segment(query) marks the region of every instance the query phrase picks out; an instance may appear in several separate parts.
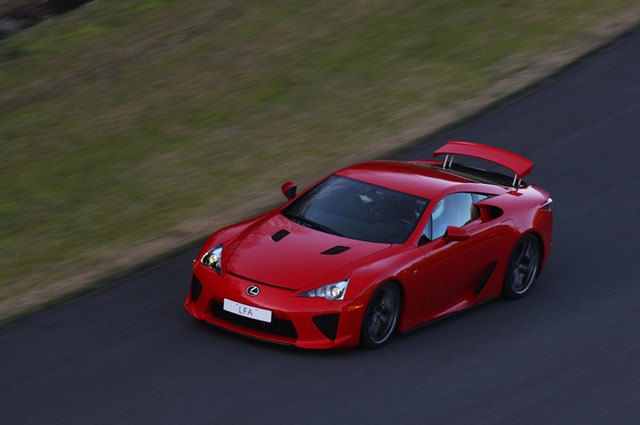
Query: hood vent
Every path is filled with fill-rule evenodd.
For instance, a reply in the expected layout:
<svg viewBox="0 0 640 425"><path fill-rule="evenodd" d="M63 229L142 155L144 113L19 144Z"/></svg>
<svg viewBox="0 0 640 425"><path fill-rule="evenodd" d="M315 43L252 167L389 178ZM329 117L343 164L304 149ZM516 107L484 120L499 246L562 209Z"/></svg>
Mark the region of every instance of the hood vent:
<svg viewBox="0 0 640 425"><path fill-rule="evenodd" d="M278 242L288 235L290 234L290 232L286 230L282 229L272 235L271 238L274 242Z"/></svg>
<svg viewBox="0 0 640 425"><path fill-rule="evenodd" d="M336 255L346 251L350 249L350 247L342 246L335 246L321 253L323 255Z"/></svg>

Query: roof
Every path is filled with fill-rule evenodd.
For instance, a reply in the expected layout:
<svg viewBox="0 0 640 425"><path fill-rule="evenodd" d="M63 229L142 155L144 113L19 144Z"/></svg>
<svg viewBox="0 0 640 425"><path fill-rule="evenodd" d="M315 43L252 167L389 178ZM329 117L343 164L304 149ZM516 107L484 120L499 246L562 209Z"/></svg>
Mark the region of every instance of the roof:
<svg viewBox="0 0 640 425"><path fill-rule="evenodd" d="M337 171L335 174L373 184L431 200L441 192L452 188L462 183L471 183L471 180L424 165L400 161L374 161L354 165Z"/></svg>

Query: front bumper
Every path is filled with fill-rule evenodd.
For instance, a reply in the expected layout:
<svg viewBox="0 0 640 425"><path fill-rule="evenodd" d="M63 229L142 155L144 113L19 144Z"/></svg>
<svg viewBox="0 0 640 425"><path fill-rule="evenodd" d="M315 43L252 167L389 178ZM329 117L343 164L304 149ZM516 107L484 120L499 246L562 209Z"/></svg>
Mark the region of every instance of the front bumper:
<svg viewBox="0 0 640 425"><path fill-rule="evenodd" d="M367 303L361 299L336 301L314 298L305 298L296 296L294 291L265 284L253 282L227 272L221 275L197 262L194 267L190 290L185 302L185 308L189 314L196 318L234 332L255 338L312 349L322 349L355 346L359 341L361 325ZM228 312L223 309L224 298L240 303L272 311L272 323L263 322ZM254 297L247 295L246 288L253 285L260 287L260 294Z"/></svg>

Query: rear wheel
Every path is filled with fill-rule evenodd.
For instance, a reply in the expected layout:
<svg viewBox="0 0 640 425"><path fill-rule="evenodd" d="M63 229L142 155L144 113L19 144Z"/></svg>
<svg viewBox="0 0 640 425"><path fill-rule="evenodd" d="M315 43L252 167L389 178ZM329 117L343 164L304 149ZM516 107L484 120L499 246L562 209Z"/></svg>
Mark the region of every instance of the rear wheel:
<svg viewBox="0 0 640 425"><path fill-rule="evenodd" d="M537 275L542 255L540 244L537 238L531 234L527 234L520 239L513 250L509 260L505 274L502 293L505 297L513 299L521 298L529 292Z"/></svg>
<svg viewBox="0 0 640 425"><path fill-rule="evenodd" d="M396 331L399 320L401 307L401 296L399 288L392 283L385 283L376 290L370 300L366 310L362 325L361 336L361 345L366 348L378 348L385 344L393 335Z"/></svg>

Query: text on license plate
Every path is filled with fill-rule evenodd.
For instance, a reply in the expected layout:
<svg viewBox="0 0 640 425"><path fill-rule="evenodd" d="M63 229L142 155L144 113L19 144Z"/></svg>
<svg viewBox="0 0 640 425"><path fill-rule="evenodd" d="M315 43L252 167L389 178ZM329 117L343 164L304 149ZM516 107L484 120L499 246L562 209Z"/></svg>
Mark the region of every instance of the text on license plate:
<svg viewBox="0 0 640 425"><path fill-rule="evenodd" d="M271 322L272 318L272 312L268 310L246 305L235 301L230 300L225 298L223 301L223 310L242 316L265 322Z"/></svg>

